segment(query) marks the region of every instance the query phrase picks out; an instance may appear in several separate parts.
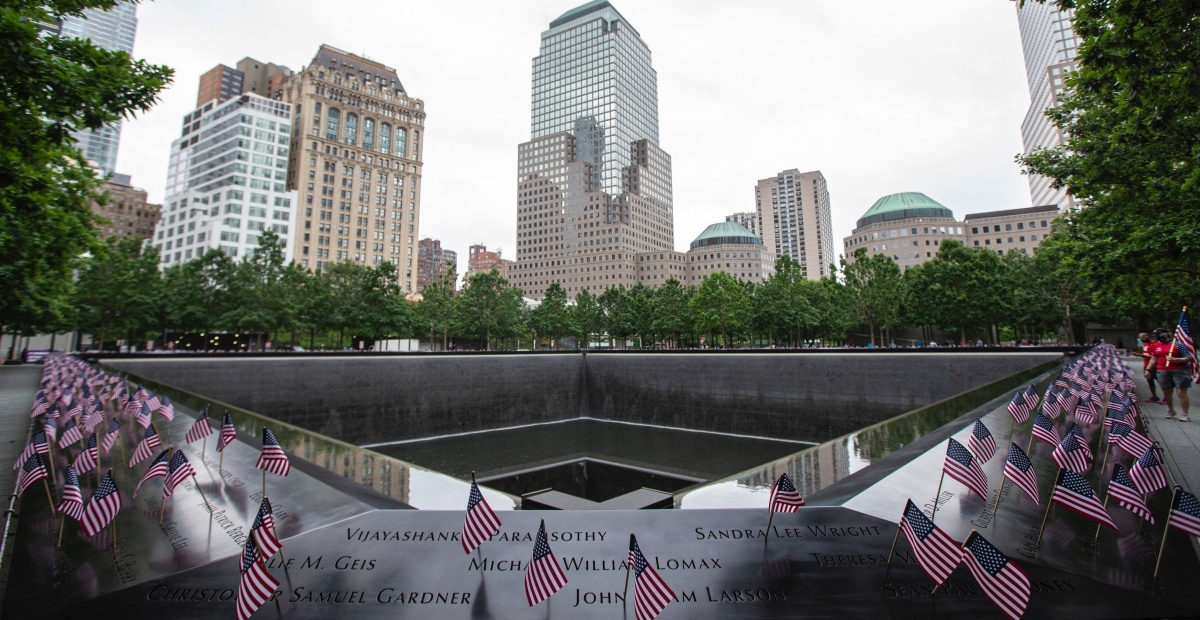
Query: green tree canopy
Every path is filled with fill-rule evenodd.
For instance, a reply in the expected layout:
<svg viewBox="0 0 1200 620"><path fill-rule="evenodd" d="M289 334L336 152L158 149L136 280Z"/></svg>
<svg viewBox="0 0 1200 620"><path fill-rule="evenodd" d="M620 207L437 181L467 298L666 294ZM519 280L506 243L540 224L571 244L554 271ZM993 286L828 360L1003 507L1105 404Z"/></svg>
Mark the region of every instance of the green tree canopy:
<svg viewBox="0 0 1200 620"><path fill-rule="evenodd" d="M704 333L720 333L723 346L730 347L730 334L736 334L745 328L749 319L750 299L744 287L729 274L723 271L718 271L705 276L689 303L698 331Z"/></svg>

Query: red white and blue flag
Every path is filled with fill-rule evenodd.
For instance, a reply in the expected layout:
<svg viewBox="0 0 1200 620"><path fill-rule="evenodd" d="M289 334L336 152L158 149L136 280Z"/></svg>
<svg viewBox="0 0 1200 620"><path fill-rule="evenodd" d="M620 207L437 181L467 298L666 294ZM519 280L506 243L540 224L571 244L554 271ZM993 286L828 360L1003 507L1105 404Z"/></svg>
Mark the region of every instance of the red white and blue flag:
<svg viewBox="0 0 1200 620"><path fill-rule="evenodd" d="M117 514L122 504L119 492L112 477L111 470L104 477L85 510L80 523L86 537L90 538L108 525Z"/></svg>
<svg viewBox="0 0 1200 620"><path fill-rule="evenodd" d="M1025 390L1024 398L1029 407L1031 412L1037 408L1040 402L1040 397L1031 383Z"/></svg>
<svg viewBox="0 0 1200 620"><path fill-rule="evenodd" d="M268 498L264 497L260 505L259 510L251 528L251 533L263 557L270 558L281 549L282 545L277 536L275 522L273 515L273 508Z"/></svg>
<svg viewBox="0 0 1200 620"><path fill-rule="evenodd" d="M1162 462L1155 448L1151 447L1145 451L1130 469L1130 475L1137 489L1143 494L1147 494L1167 486L1166 476L1162 466Z"/></svg>
<svg viewBox="0 0 1200 620"><path fill-rule="evenodd" d="M1031 586L1027 574L1018 566L974 530L963 544L963 560L983 591L1002 613L1011 620L1018 620L1023 615L1029 599Z"/></svg>
<svg viewBox="0 0 1200 620"><path fill-rule="evenodd" d="M675 596L673 591L650 565L641 551L634 535L631 534L627 564L635 572L635 614L636 620L652 620L663 611Z"/></svg>
<svg viewBox="0 0 1200 620"><path fill-rule="evenodd" d="M784 471L772 489L770 496L770 512L777 512L792 513L797 511L799 507L804 506L805 502L788 476Z"/></svg>
<svg viewBox="0 0 1200 620"><path fill-rule="evenodd" d="M73 466L68 465L66 469L61 501L57 508L58 511L78 521L82 519L84 509L78 476Z"/></svg>
<svg viewBox="0 0 1200 620"><path fill-rule="evenodd" d="M991 460L996 450L996 444L993 436L981 420L977 420L974 424L971 435L968 440L968 448L980 463L985 463Z"/></svg>
<svg viewBox="0 0 1200 620"><path fill-rule="evenodd" d="M497 516L481 493L475 480L473 473L471 483L461 542L465 553L469 554L489 538L498 532L501 524Z"/></svg>
<svg viewBox="0 0 1200 620"><path fill-rule="evenodd" d="M1119 447L1129 455L1142 455L1148 450L1153 447L1153 441L1143 434L1135 430L1131 425L1120 423L1114 423L1111 429L1109 437L1109 441L1115 441Z"/></svg>
<svg viewBox="0 0 1200 620"><path fill-rule="evenodd" d="M1194 495L1176 486L1171 510L1169 515L1170 525L1192 536L1200 537L1200 503Z"/></svg>
<svg viewBox="0 0 1200 620"><path fill-rule="evenodd" d="M1079 402L1074 411L1075 419L1078 421L1089 425L1095 423L1098 415L1095 405L1090 398L1082 398Z"/></svg>
<svg viewBox="0 0 1200 620"><path fill-rule="evenodd" d="M136 421L139 426L146 429L152 425L152 418L153 410L149 403L142 403L136 415Z"/></svg>
<svg viewBox="0 0 1200 620"><path fill-rule="evenodd" d="M1008 407L1009 412L1017 424L1022 424L1027 420L1032 410L1027 401L1024 392L1018 390L1014 395Z"/></svg>
<svg viewBox="0 0 1200 620"><path fill-rule="evenodd" d="M47 412L49 408L49 403L46 398L44 392L39 391L35 398L31 411L31 418L41 415Z"/></svg>
<svg viewBox="0 0 1200 620"><path fill-rule="evenodd" d="M1053 386L1047 390L1043 401L1042 412L1052 419L1056 419L1062 414L1062 407L1059 394L1053 390Z"/></svg>
<svg viewBox="0 0 1200 620"><path fill-rule="evenodd" d="M185 443L191 443L200 440L212 434L213 430L209 422L209 407L207 404L202 410L195 422L185 435Z"/></svg>
<svg viewBox="0 0 1200 620"><path fill-rule="evenodd" d="M78 427L74 418L68 418L63 431L60 436L58 443L60 449L64 449L68 446L82 440L82 432Z"/></svg>
<svg viewBox="0 0 1200 620"><path fill-rule="evenodd" d="M149 425L145 430L143 438L136 447L127 466L132 467L137 464L153 455L155 450L161 447L161 441L154 427Z"/></svg>
<svg viewBox="0 0 1200 620"><path fill-rule="evenodd" d="M531 607L548 598L566 585L568 580L547 542L543 520L539 527L535 542L531 559L525 571L524 586L527 603Z"/></svg>
<svg viewBox="0 0 1200 620"><path fill-rule="evenodd" d="M220 433L220 437L217 446L217 451L221 451L236 438L237 434L230 414L227 410L223 415Z"/></svg>
<svg viewBox="0 0 1200 620"><path fill-rule="evenodd" d="M96 434L92 433L88 438L84 448L77 457L74 462L74 467L79 474L86 474L98 466L99 460L99 452Z"/></svg>
<svg viewBox="0 0 1200 620"><path fill-rule="evenodd" d="M950 437L943 467L944 472L952 478L967 486L969 490L975 493L982 498L986 498L988 494L988 482L985 474L970 452L960 443Z"/></svg>
<svg viewBox="0 0 1200 620"><path fill-rule="evenodd" d="M27 488L38 481L47 478L48 474L44 462L39 454L35 453L27 458L23 464L21 473L18 480L18 489L17 493L20 497Z"/></svg>
<svg viewBox="0 0 1200 620"><path fill-rule="evenodd" d="M168 396L164 395L161 398L161 405L157 412L169 421L173 421L174 415L174 408Z"/></svg>
<svg viewBox="0 0 1200 620"><path fill-rule="evenodd" d="M240 565L240 576L236 604L236 610L237 620L246 620L273 595L280 583L266 568L263 564L257 550L257 545L253 537L249 537L245 544Z"/></svg>
<svg viewBox="0 0 1200 620"><path fill-rule="evenodd" d="M1060 443L1062 439L1055 428L1051 419L1039 412L1035 417L1032 429L1032 436L1054 446Z"/></svg>
<svg viewBox="0 0 1200 620"><path fill-rule="evenodd" d="M49 455L49 448L44 431L38 431L33 436L21 454L15 462L12 468L15 470L22 466L29 457L33 454Z"/></svg>
<svg viewBox="0 0 1200 620"><path fill-rule="evenodd" d="M163 484L162 500L164 503L171 497L176 486L186 479L195 475L195 471L181 450L176 449L169 461L168 471Z"/></svg>
<svg viewBox="0 0 1200 620"><path fill-rule="evenodd" d="M1004 476L1025 492L1036 504L1040 504L1036 473L1029 458L1025 453L1016 443L1012 442L1004 470Z"/></svg>
<svg viewBox="0 0 1200 620"><path fill-rule="evenodd" d="M118 420L114 418L111 420L100 446L101 453L106 454L110 451L112 447L119 438L120 434L120 424Z"/></svg>
<svg viewBox="0 0 1200 620"><path fill-rule="evenodd" d="M142 484L147 481L153 478L166 476L169 469L169 463L170 449L164 449L154 460L151 465L141 477L135 487L133 497L136 498Z"/></svg>
<svg viewBox="0 0 1200 620"><path fill-rule="evenodd" d="M255 466L258 469L270 472L285 477L290 473L290 461L282 449L273 433L268 428L263 427L263 447Z"/></svg>
<svg viewBox="0 0 1200 620"><path fill-rule="evenodd" d="M1118 463L1114 467L1112 479L1108 488L1108 496L1116 500L1119 505L1152 524L1156 523L1142 495L1136 488L1132 480L1124 466Z"/></svg>
<svg viewBox="0 0 1200 620"><path fill-rule="evenodd" d="M1089 460L1094 459L1094 455L1091 449L1088 441L1085 437L1080 426L1074 422L1068 432L1068 434L1074 435L1078 440L1081 448Z"/></svg>
<svg viewBox="0 0 1200 620"><path fill-rule="evenodd" d="M1117 531L1117 528L1087 481L1082 476L1066 469L1060 469L1058 478L1051 498L1052 502L1058 503L1079 514L1093 521Z"/></svg>
<svg viewBox="0 0 1200 620"><path fill-rule="evenodd" d="M1082 443L1076 435L1068 433L1057 446L1052 454L1052 460L1062 468L1081 474L1087 472L1090 468L1088 453L1082 449Z"/></svg>
<svg viewBox="0 0 1200 620"><path fill-rule="evenodd" d="M1191 358L1191 374L1193 381L1200 382L1200 366L1197 362L1196 349L1194 341L1190 333L1186 309L1181 314L1175 333L1175 346L1181 351L1186 350L1187 356ZM1183 355L1177 355L1177 357L1183 357Z"/></svg>
<svg viewBox="0 0 1200 620"><path fill-rule="evenodd" d="M940 585L949 577L961 561L961 550L960 545L924 515L910 499L900 521L900 528L913 551L921 568L931 580Z"/></svg>

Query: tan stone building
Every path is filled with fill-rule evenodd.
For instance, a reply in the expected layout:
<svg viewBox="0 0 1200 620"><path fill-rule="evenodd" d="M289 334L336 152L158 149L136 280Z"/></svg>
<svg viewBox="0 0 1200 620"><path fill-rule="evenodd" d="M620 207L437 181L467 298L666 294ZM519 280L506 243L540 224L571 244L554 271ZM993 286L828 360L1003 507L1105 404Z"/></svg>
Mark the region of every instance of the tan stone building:
<svg viewBox="0 0 1200 620"><path fill-rule="evenodd" d="M397 266L402 290L416 292L417 242L419 228L425 111L423 101L408 96L394 68L323 44L309 65L281 82L279 97L293 106L293 137L288 172L288 187L299 192L299 221L294 234L295 260L304 267L322 269L337 261L351 260L368 266L390 261Z"/></svg>
<svg viewBox="0 0 1200 620"><path fill-rule="evenodd" d="M1050 232L1052 223L1060 214L1057 204L1036 207L971 214L965 215L964 222L967 233L967 244L973 247L982 247L993 250L1002 255L1008 252L1017 252L1029 255L1035 254L1037 248Z"/></svg>
<svg viewBox="0 0 1200 620"><path fill-rule="evenodd" d="M825 178L820 171L800 172L797 168L780 172L773 177L760 180L755 185L755 203L759 227L750 229L761 238L768 249L777 256L788 255L800 264L802 273L808 280L819 280L830 275L836 256L833 238L830 198Z"/></svg>
<svg viewBox="0 0 1200 620"><path fill-rule="evenodd" d="M102 238L132 236L147 239L152 238L160 216L161 205L147 203L147 191L130 186L130 176L122 174L113 174L101 188L102 192L107 193L108 201L103 206L93 199L90 204L92 212L108 221L97 226L97 231Z"/></svg>
<svg viewBox="0 0 1200 620"><path fill-rule="evenodd" d="M774 274L775 255L761 239L739 224L732 222L722 222L709 226L691 242L690 247L684 258L686 269L680 281L685 285L699 285L707 275L721 271L728 273L738 280L759 283Z"/></svg>

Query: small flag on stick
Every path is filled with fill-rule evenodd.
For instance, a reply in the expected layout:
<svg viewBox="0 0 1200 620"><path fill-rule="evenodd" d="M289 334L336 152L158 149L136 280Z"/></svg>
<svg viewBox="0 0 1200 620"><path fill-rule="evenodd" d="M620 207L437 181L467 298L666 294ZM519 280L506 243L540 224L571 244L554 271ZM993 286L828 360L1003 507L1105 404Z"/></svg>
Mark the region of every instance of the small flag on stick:
<svg viewBox="0 0 1200 620"><path fill-rule="evenodd" d="M501 524L497 516L481 493L475 480L473 473L463 528L462 543L465 553L469 554L490 537L498 532Z"/></svg>
<svg viewBox="0 0 1200 620"><path fill-rule="evenodd" d="M110 470L105 475L85 510L81 523L82 528L86 537L91 538L110 523L118 512L121 506L121 499Z"/></svg>
<svg viewBox="0 0 1200 620"><path fill-rule="evenodd" d="M1031 587L1028 577L1023 570L976 532L972 531L963 545L963 560L985 594L1002 613L1011 620L1018 620L1023 614L1028 603Z"/></svg>
<svg viewBox="0 0 1200 620"><path fill-rule="evenodd" d="M961 561L961 550L957 542L934 524L929 518L924 515L910 499L907 503L900 524L900 528L913 551L921 568L934 583L940 585L947 579Z"/></svg>
<svg viewBox="0 0 1200 620"><path fill-rule="evenodd" d="M531 607L545 600L562 588L568 581L566 576L548 544L545 531L544 520L542 520L535 541L532 556L525 573L524 584L527 603Z"/></svg>
<svg viewBox="0 0 1200 620"><path fill-rule="evenodd" d="M974 424L971 435L968 441L968 448L980 463L985 463L991 460L996 450L996 443L993 436L981 420L977 420Z"/></svg>
<svg viewBox="0 0 1200 620"><path fill-rule="evenodd" d="M952 478L967 486L969 490L975 493L982 498L986 499L988 494L988 484L986 476L970 452L961 444L951 437L948 441L947 452L943 467L944 472Z"/></svg>
<svg viewBox="0 0 1200 620"><path fill-rule="evenodd" d="M652 620L663 611L675 596L673 591L650 565L641 551L634 535L631 533L629 555L627 562L627 572L630 566L635 574L635 594L634 599L636 620Z"/></svg>
<svg viewBox="0 0 1200 620"><path fill-rule="evenodd" d="M263 427L263 447L255 466L258 469L286 477L290 472L290 461L282 449L273 433L268 428Z"/></svg>

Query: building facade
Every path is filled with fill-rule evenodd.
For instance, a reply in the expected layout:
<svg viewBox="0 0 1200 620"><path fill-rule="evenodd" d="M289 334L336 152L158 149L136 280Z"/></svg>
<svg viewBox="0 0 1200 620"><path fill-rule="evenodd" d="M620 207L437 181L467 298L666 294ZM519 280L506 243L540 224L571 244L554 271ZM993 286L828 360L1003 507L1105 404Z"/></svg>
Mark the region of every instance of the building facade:
<svg viewBox="0 0 1200 620"><path fill-rule="evenodd" d="M246 57L237 63L236 68L223 65L218 65L200 77L197 101L197 108L210 100L215 100L222 103L241 94L252 93L268 98L279 99L283 82L292 76L292 71L286 67Z"/></svg>
<svg viewBox="0 0 1200 620"><path fill-rule="evenodd" d="M726 221L736 223L744 227L752 233L761 238L759 218L757 211L736 213L726 216Z"/></svg>
<svg viewBox="0 0 1200 620"><path fill-rule="evenodd" d="M280 82L279 97L293 107L292 144L287 177L288 188L297 191L300 202L294 236L297 262L308 269L322 269L336 261L351 260L367 266L390 262L397 266L401 289L414 293L417 287L417 241L419 228L425 111L423 101L408 96L394 68L323 44L308 66Z"/></svg>
<svg viewBox="0 0 1200 620"><path fill-rule="evenodd" d="M97 226L97 230L101 238L130 236L146 239L152 239L160 215L161 205L147 203L147 191L132 186L129 175L113 174L101 188L101 192L107 194L107 202L102 205L96 200L90 201L92 212L108 221Z"/></svg>
<svg viewBox="0 0 1200 620"><path fill-rule="evenodd" d="M417 281L417 292L423 291L426 286L437 281L447 273L453 274L452 282L457 280L457 255L455 251L442 249L440 240L426 238L419 241Z"/></svg>
<svg viewBox="0 0 1200 620"><path fill-rule="evenodd" d="M776 255L758 236L739 224L727 221L710 225L692 241L684 259L686 269L681 280L684 285L699 285L705 277L715 272L724 271L740 281L747 281L759 284L773 274Z"/></svg>
<svg viewBox="0 0 1200 620"><path fill-rule="evenodd" d="M925 263L935 257L942 243L951 238L969 247L983 247L1003 255L1009 251L1032 255L1051 230L1052 223L1061 213L1056 206L1048 206L969 214L960 222L950 209L918 192L908 192L881 197L858 221L855 229L844 240L844 254L848 262L853 263L855 251L862 249L870 256L881 254L891 257L902 270Z"/></svg>
<svg viewBox="0 0 1200 620"><path fill-rule="evenodd" d="M1064 87L1063 80L1066 74L1075 68L1079 40L1072 28L1073 9L1060 11L1054 3L1016 2L1016 8L1027 74L1031 103L1022 125L1022 136L1026 155L1039 148L1051 148L1062 144L1064 137L1045 115L1046 109L1056 105ZM1031 174L1029 181L1033 206L1053 205L1060 209L1074 207L1074 201L1064 190L1052 188L1050 178Z"/></svg>
<svg viewBox="0 0 1200 620"><path fill-rule="evenodd" d="M67 15L62 17L58 33L62 37L88 38L93 45L109 51L122 51L132 54L137 25L136 5L129 2L120 2L109 10L85 9L82 16ZM82 130L73 134L85 158L96 165L105 175L113 174L116 164L122 123L118 122L95 130Z"/></svg>
<svg viewBox="0 0 1200 620"><path fill-rule="evenodd" d="M291 234L297 223L297 193L285 187L292 132L292 108L290 104L244 93L224 103L211 100L184 116L180 138L173 141L169 161L164 204L154 235L154 242L160 251L162 265L166 267L200 257L209 249L217 248L234 257L243 258L253 253L263 232L269 230L283 237L285 262L294 258Z"/></svg>
<svg viewBox="0 0 1200 620"><path fill-rule="evenodd" d="M674 234L671 157L659 147L656 73L652 67L650 50L636 29L607 1L597 0L563 13L542 33L539 54L532 62L531 140L518 146L517 215L517 256L508 277L529 298L540 299L551 282L559 281L571 297L584 289L597 294L610 286L631 285L639 279L638 254L673 252Z"/></svg>
<svg viewBox="0 0 1200 620"><path fill-rule="evenodd" d="M513 261L502 258L502 250L498 248L495 252L488 251L486 245L480 244L474 244L469 247L468 262L468 267L464 277L464 281L477 272L488 272L494 269L498 271L502 278L509 278L513 265Z"/></svg>
<svg viewBox="0 0 1200 620"><path fill-rule="evenodd" d="M820 171L803 172L793 169L782 171L773 177L759 180L755 187L755 202L759 225L757 232L769 250L777 256L787 255L800 264L802 273L808 280L818 280L831 275L836 256L833 241L830 198L825 178Z"/></svg>

